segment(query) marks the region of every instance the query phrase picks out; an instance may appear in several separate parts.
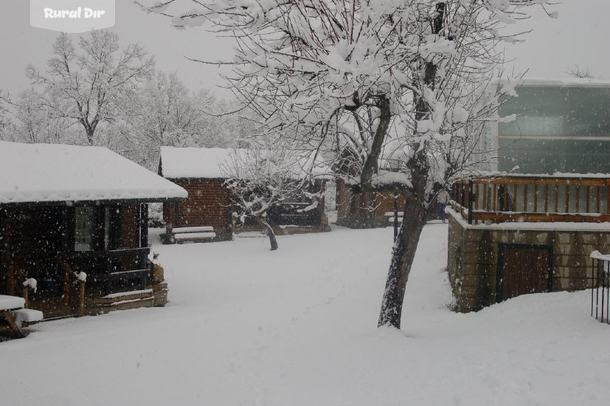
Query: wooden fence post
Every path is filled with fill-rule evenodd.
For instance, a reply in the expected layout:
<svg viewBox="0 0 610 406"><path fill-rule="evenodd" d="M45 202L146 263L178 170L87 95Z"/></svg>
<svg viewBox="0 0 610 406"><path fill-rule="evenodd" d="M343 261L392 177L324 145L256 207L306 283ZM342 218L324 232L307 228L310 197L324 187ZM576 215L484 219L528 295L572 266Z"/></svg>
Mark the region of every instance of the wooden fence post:
<svg viewBox="0 0 610 406"><path fill-rule="evenodd" d="M84 317L85 313L85 285L86 281L83 280L79 280L79 315Z"/></svg>
<svg viewBox="0 0 610 406"><path fill-rule="evenodd" d="M473 222L473 202L474 198L473 193L473 182L471 178L468 182L468 192L467 196L468 200L468 224L472 224Z"/></svg>

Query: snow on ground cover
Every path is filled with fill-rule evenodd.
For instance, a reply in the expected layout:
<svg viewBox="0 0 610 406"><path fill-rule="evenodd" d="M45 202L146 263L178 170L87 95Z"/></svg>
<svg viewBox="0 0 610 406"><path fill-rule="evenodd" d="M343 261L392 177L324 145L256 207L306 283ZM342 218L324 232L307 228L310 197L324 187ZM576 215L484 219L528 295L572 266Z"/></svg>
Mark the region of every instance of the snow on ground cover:
<svg viewBox="0 0 610 406"><path fill-rule="evenodd" d="M407 292L405 332L375 328L391 245L392 228L369 230L334 229L331 233L279 237L280 251L269 252L265 238L245 238L232 242L154 247L166 267L171 302L166 308L125 311L102 316L43 323L28 338L0 344L0 389L2 404L19 405L252 405L534 405L606 405L610 394L610 351L610 328L588 317L589 293L560 293L522 296L478 313L454 314L445 307L451 298L445 276L447 225L433 224L426 226Z"/></svg>

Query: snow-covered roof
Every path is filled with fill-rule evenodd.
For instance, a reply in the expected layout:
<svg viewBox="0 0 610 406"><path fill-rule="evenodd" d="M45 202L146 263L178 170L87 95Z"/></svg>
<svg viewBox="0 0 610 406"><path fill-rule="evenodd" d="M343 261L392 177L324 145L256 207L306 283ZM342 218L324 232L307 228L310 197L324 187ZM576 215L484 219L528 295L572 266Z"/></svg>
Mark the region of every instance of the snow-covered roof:
<svg viewBox="0 0 610 406"><path fill-rule="evenodd" d="M604 51L606 38L610 38L610 26L607 22L607 17L610 10L610 2L606 0L562 0L545 8L550 12L557 12L559 18L551 18L538 6L525 7L525 10L531 17L509 25L504 33L531 31L521 37L524 42L506 46L506 55L509 60L506 67L507 72L527 70L526 79L542 78L556 80L569 79L574 76L569 73L577 67L582 71L588 72L596 79L610 79L610 53Z"/></svg>
<svg viewBox="0 0 610 406"><path fill-rule="evenodd" d="M141 200L152 201L187 197L187 192L182 188L129 160L103 147L78 146L53 144L27 144L7 142L0 142L0 203L93 201L106 200Z"/></svg>
<svg viewBox="0 0 610 406"><path fill-rule="evenodd" d="M224 167L230 162L231 155L234 150L222 148L210 148L188 147L183 148L162 146L160 155L161 163L161 174L166 178L174 179L185 178L226 178Z"/></svg>
<svg viewBox="0 0 610 406"><path fill-rule="evenodd" d="M161 146L160 161L161 174L166 178L173 179L201 178L214 179L224 179L228 177L227 171L230 170L233 160L234 154L243 154L243 160L248 160L248 150L244 149L209 148L199 147L171 147ZM301 158L296 158L296 163L291 169L295 171L294 176L299 177L307 174L305 168L311 166L307 159ZM314 166L312 173L317 177L323 177L329 173L328 168L321 164Z"/></svg>

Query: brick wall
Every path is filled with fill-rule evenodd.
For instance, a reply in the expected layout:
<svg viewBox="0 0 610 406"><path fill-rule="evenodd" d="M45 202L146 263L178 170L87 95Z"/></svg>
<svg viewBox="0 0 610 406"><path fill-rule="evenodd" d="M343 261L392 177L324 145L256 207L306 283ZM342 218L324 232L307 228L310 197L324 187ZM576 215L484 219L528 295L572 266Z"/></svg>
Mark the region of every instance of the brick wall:
<svg viewBox="0 0 610 406"><path fill-rule="evenodd" d="M217 234L230 232L230 202L227 190L223 185L224 179L172 179L172 181L187 190L188 194L188 198L181 202L164 204L163 215L165 222L175 227L198 226L213 226Z"/></svg>

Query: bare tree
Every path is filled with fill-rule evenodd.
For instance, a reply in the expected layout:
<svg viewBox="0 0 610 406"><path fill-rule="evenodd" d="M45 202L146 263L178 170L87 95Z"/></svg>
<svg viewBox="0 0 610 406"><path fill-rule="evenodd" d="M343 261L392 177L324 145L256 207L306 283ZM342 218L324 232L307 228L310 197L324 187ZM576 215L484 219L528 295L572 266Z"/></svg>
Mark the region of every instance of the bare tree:
<svg viewBox="0 0 610 406"><path fill-rule="evenodd" d="M0 140L10 140L13 138L13 134L11 134L14 130L14 125L13 121L11 117L10 104L6 101L9 100L8 95L4 95L1 89L0 91Z"/></svg>
<svg viewBox="0 0 610 406"><path fill-rule="evenodd" d="M313 151L324 158L335 153L337 167L345 167L345 160L358 163L342 173L357 192L368 193L388 188L401 190L410 199L404 210L402 225L395 242L377 325L400 327L405 290L422 229L436 194L481 159L476 146L484 135L486 123L497 119L497 110L502 98L512 91L495 85L503 60L502 41L514 41L515 36L502 34L505 24L526 16L520 7L545 4L540 0L396 0L384 1L362 0L290 0L258 2L231 0L209 2L197 0L193 9L174 15L173 25L184 27L208 24L212 29L233 35L237 44L235 59L226 63L228 84L246 108L256 111L266 136L281 139L291 138L302 149ZM399 137L394 141L400 146L399 163L391 172L379 166L391 130ZM151 4L150 10L170 15L172 0ZM337 147L350 145L348 155ZM339 125L349 121L352 126Z"/></svg>
<svg viewBox="0 0 610 406"><path fill-rule="evenodd" d="M62 33L57 38L53 47L53 56L49 59L47 68L43 71L37 69L32 66L28 66L27 73L36 92L37 106L47 111L54 119L62 119L77 123L84 129L87 142L93 145L96 141L96 131L102 123L113 122L121 112L121 108L124 104L145 80L149 78L154 68L154 61L138 44L130 44L124 50L120 49L118 36L110 31L93 31L89 34L81 37L76 48L68 35Z"/></svg>
<svg viewBox="0 0 610 406"><path fill-rule="evenodd" d="M225 184L230 193L232 202L242 223L249 218L253 219L266 231L272 251L278 249L277 239L273 229L268 220L269 211L294 201L308 200L310 204L305 210L315 209L322 197L321 192L317 193L310 190L311 183L303 176L310 161L298 157L292 150L276 145L272 147L262 147L258 145L251 145L246 149L237 149L232 152L229 162L226 162L223 168L228 178Z"/></svg>
<svg viewBox="0 0 610 406"><path fill-rule="evenodd" d="M123 154L152 169L158 161L159 146L212 146L218 134L212 131L211 124L213 117L206 113L206 109L211 108L216 102L214 96L208 91L203 90L194 94L181 82L175 74L167 74L160 72L139 90L125 107L116 125L119 136L119 143L118 147Z"/></svg>

